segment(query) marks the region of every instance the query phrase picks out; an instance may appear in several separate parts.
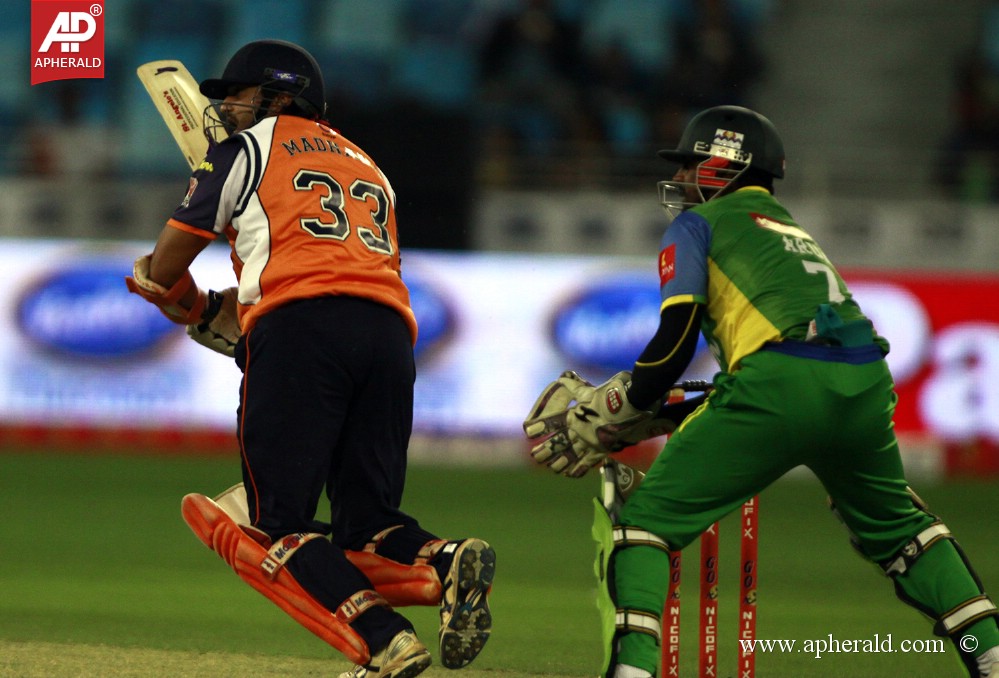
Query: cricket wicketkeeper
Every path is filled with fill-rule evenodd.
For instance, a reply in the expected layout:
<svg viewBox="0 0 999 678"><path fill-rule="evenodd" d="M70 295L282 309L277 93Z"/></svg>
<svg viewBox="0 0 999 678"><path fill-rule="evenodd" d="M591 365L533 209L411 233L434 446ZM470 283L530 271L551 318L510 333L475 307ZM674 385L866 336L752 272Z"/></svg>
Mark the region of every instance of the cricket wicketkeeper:
<svg viewBox="0 0 999 678"><path fill-rule="evenodd" d="M597 387L569 372L545 389L524 424L536 461L564 475L577 478L622 447L677 426L643 480L613 520L600 510L593 535L607 546L600 563L606 678L640 678L657 675L669 550L683 549L705 530L793 468L805 465L821 480L856 549L889 576L899 598L933 620L935 633L951 638L970 677L999 676L999 632L996 609L949 529L919 499L906 483L892 422L896 396L887 363L888 342L876 332L821 247L774 197L774 180L785 177L784 143L768 119L744 107L722 106L702 111L689 122L676 149L658 153L679 166L671 180L659 182L660 201L672 219L663 236L658 263L662 303L659 328L629 372L621 372ZM710 392L692 413L663 402L693 356L700 329L721 365Z"/></svg>

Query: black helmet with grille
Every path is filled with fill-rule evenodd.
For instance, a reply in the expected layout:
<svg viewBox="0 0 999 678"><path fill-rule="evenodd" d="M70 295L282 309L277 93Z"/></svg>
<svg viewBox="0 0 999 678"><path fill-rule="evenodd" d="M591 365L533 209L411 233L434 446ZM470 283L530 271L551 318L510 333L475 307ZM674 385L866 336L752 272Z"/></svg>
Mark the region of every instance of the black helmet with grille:
<svg viewBox="0 0 999 678"><path fill-rule="evenodd" d="M302 47L290 42L278 40L258 40L244 45L231 58L225 68L221 78L207 79L200 83L200 91L209 98L220 100L229 95L233 86L244 86L259 85L265 90L287 92L295 95L294 103L305 115L318 118L325 114L325 86L320 67L312 55Z"/></svg>
<svg viewBox="0 0 999 678"><path fill-rule="evenodd" d="M727 105L707 109L694 116L685 129L676 149L659 151L659 156L681 164L700 163L710 157L726 160L762 171L776 178L784 178L785 156L783 143L774 126L765 116L743 107Z"/></svg>

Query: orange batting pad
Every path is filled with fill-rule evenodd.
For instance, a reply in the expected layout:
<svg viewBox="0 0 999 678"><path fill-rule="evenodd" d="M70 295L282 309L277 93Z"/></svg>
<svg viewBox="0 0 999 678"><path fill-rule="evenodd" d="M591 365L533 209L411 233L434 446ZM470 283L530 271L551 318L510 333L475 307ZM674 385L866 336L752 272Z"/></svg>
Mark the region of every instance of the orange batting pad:
<svg viewBox="0 0 999 678"><path fill-rule="evenodd" d="M199 539L222 557L245 582L276 604L296 621L343 654L354 664L367 664L370 660L370 652L366 643L348 624L309 595L283 566L269 575L263 564L273 561L267 549L251 537L211 499L203 495L192 493L182 499L182 517ZM373 601L374 592L359 592L340 608L353 610L347 617L352 618L377 601Z"/></svg>
<svg viewBox="0 0 999 678"><path fill-rule="evenodd" d="M362 571L372 583L377 591L393 606L408 606L415 605L436 606L441 602L442 584L433 566L427 565L405 565L370 552L344 550L347 559Z"/></svg>

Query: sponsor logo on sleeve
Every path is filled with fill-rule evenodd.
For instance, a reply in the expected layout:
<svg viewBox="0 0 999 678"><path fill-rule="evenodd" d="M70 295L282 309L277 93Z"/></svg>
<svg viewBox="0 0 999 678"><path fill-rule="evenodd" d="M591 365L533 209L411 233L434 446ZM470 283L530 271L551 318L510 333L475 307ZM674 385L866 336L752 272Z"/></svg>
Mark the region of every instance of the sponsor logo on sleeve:
<svg viewBox="0 0 999 678"><path fill-rule="evenodd" d="M666 285L669 281L673 279L675 275L675 244L671 244L661 251L659 257L659 266L660 286Z"/></svg>

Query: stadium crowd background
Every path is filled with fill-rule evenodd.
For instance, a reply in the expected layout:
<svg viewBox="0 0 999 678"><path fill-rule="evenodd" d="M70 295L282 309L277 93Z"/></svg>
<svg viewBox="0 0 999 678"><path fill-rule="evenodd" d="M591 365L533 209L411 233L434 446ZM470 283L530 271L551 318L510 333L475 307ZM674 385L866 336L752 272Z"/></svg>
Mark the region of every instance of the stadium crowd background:
<svg viewBox="0 0 999 678"><path fill-rule="evenodd" d="M169 54L184 61L197 78L221 70L228 55L246 41L269 35L305 44L319 59L327 77L331 120L352 122L378 116L364 127L383 131L384 122L412 115L448 116L490 156L519 155L553 158L592 151L606 156L643 157L663 138L673 137L685 110L721 103L746 103L746 88L763 73L754 35L772 12L771 0L409 0L173 0L169 2L107 0L106 82L75 80L39 88L36 105L12 95L6 105L12 123L23 128L30 121L46 127L122 126L126 142L143 137L146 125L125 113L136 91L130 80L133 65ZM30 172L93 171L92 164L60 157L61 150L30 146L9 161L10 169ZM125 151L109 153L99 171L158 173L163 169ZM523 183L524 177L493 170L480 175L491 183ZM554 167L543 173L555 183L564 177ZM434 125L420 131L434 133Z"/></svg>
<svg viewBox="0 0 999 678"><path fill-rule="evenodd" d="M654 184L666 170L653 151L674 143L692 111L721 103L747 104L772 118L786 139L790 168L783 195L900 199L949 197L967 205L999 200L999 8L993 0L844 2L757 0L169 0L106 0L105 79L57 81L27 88L29 2L7 8L0 49L12 73L0 86L0 176L76 182L59 195L71 196L78 182L116 182L116 189L95 191L111 197L89 226L48 198L27 211L9 208L28 231L127 236L135 214L119 206L133 183L176 185L186 170L133 75L136 64L159 58L181 58L198 79L219 72L235 47L266 35L300 42L314 52L326 72L331 123L369 150L393 181L408 220L407 245L463 250L477 246L475 196L492 190L637 193L655 204ZM22 228L7 222L0 233ZM941 234L955 236L953 224ZM864 224L852 226L863 237Z"/></svg>

